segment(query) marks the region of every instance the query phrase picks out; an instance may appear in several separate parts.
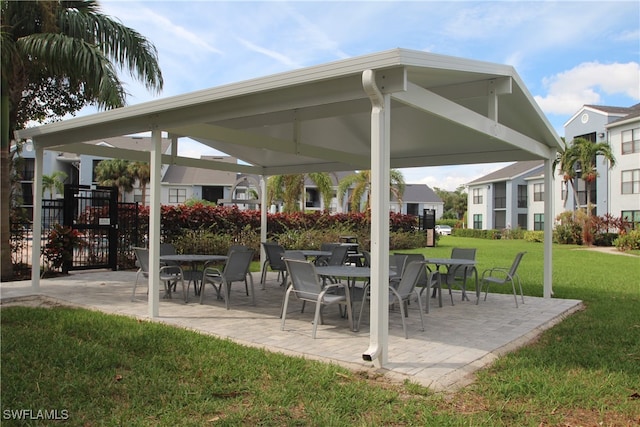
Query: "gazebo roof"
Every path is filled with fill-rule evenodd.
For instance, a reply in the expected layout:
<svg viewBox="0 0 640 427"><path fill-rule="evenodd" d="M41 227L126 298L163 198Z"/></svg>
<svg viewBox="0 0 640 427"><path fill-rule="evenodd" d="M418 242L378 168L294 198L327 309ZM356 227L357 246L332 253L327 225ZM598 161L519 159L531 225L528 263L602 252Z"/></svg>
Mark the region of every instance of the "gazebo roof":
<svg viewBox="0 0 640 427"><path fill-rule="evenodd" d="M561 146L560 140L533 99L513 67L404 49L385 51L162 99L18 131L18 138L32 138L36 147L148 161L148 154L135 150L99 148L83 143L86 141L159 129L174 137L188 137L241 160L243 164L231 164L199 159L181 158L176 154L163 156L162 162L183 165L266 175L315 171L339 171L371 168L371 102L363 86L363 71L372 69L380 92L391 95L390 163L393 168L544 159Z"/></svg>
<svg viewBox="0 0 640 427"><path fill-rule="evenodd" d="M153 318L159 314L160 163L263 175L371 169L371 314L370 346L362 357L384 365L387 360L388 323L389 175L389 168L543 159L548 170L561 142L512 67L401 49L396 49L122 108L20 131L18 138L32 138L36 153L36 187L34 197L34 235L41 235L42 155L44 148L151 162L150 240L149 313ZM242 160L245 164L178 157L176 143L168 155L161 155L161 131L168 132L172 139L188 137ZM85 144L84 141L152 130L153 143L150 152ZM551 296L551 220L545 223L545 249L544 296ZM39 287L39 242L36 238L33 249L32 287ZM550 174L549 169L545 178L545 211L550 213ZM266 241L266 209L261 209L261 240ZM266 193L263 189L262 206L266 204Z"/></svg>

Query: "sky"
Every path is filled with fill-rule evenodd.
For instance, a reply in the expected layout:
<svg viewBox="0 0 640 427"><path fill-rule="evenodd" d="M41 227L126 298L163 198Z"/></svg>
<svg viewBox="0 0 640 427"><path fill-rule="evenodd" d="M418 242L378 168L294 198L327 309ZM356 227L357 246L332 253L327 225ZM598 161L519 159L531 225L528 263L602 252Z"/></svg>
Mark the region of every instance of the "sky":
<svg viewBox="0 0 640 427"><path fill-rule="evenodd" d="M147 92L143 85L123 74L129 105L362 55L397 48L404 48L513 66L559 136L564 136L563 125L585 104L629 107L640 102L640 1L321 1L128 1L101 1L102 11L143 35L156 47L164 80L164 89L160 95ZM507 163L401 169L408 184L423 184L449 191L507 165ZM216 152L199 144L181 142L179 154L196 158Z"/></svg>

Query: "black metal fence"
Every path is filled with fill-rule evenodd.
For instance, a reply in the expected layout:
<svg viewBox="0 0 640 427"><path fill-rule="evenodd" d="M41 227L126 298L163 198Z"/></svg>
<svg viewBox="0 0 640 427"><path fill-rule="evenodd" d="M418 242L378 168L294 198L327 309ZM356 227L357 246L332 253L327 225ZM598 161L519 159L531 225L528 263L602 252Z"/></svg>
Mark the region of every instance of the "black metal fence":
<svg viewBox="0 0 640 427"><path fill-rule="evenodd" d="M64 225L64 199L43 200L42 213L42 236L33 236L33 223L29 219L11 222L11 230L10 243L14 273L17 279L29 277L31 270L33 239L38 237L42 248L44 248L54 225L59 224ZM147 232L140 232L141 222L139 216L138 203L118 203L117 252L117 269L129 269L135 267L135 256L132 247L145 245ZM74 258L77 264L82 265L85 261L87 250L74 251ZM40 257L40 265L44 266L47 262L41 252ZM96 235L87 235L82 238L95 240ZM90 256L94 257L101 256L105 254L96 252ZM90 248L96 245L82 245Z"/></svg>

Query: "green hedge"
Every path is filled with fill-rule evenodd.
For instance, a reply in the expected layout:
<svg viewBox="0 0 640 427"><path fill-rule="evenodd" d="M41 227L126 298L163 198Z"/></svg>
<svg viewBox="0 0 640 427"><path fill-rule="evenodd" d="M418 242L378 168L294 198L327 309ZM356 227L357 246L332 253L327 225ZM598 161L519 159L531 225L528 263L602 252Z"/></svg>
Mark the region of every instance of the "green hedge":
<svg viewBox="0 0 640 427"><path fill-rule="evenodd" d="M161 206L161 241L174 244L179 253L226 253L231 245L242 244L255 250L257 257L260 251L260 211L250 210L240 210L236 207L226 207L197 203L190 203L185 205L171 206ZM364 213L352 213L330 214L319 212L297 212L289 214L281 213L267 214L267 240L274 241L289 249L319 249L322 243L340 241L340 237L347 235L356 237L360 250L370 250L370 217ZM394 213L390 213L390 246L392 250L422 247L426 245L425 236L422 231L417 231L418 217ZM139 222L142 236L148 236L148 207L140 207ZM120 268L132 268L135 261L134 255L129 248L122 248L127 253L121 257ZM135 243L131 242L131 246L148 246L148 240Z"/></svg>

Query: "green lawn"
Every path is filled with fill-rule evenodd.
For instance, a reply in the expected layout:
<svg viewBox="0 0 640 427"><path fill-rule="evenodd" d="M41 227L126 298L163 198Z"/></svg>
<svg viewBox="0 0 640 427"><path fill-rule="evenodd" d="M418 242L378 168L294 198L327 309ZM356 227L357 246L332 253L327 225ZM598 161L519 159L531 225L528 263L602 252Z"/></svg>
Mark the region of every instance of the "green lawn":
<svg viewBox="0 0 640 427"><path fill-rule="evenodd" d="M507 356L478 374L476 383L452 395L440 394L410 383L396 385L367 378L337 366L275 354L164 325L77 309L41 309L10 307L1 309L1 387L2 425L52 425L45 420L11 421L11 410L32 409L32 418L37 418L37 410L58 410L57 416L69 415L61 424L87 426L110 425L224 425L405 426L631 426L640 425L640 258L599 253L568 246L554 246L554 296L584 300L586 308L544 333L537 342ZM543 245L518 241L492 241L444 236L437 247L419 250L434 256L447 256L453 246L478 247L479 270L496 265L509 265L517 251L527 251L519 270L526 295L542 296Z"/></svg>

